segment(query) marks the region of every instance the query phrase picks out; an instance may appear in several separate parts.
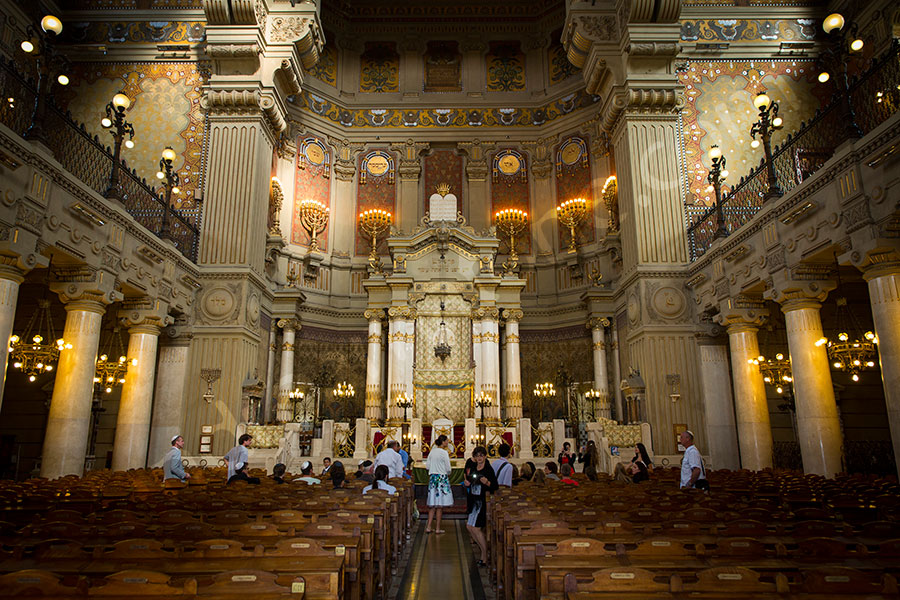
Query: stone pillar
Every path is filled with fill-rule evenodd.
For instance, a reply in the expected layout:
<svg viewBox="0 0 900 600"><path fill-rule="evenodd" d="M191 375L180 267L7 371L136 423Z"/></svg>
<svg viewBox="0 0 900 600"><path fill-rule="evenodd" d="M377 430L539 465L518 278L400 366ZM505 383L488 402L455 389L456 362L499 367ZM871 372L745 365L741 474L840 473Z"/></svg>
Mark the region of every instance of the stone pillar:
<svg viewBox="0 0 900 600"><path fill-rule="evenodd" d="M506 374L505 381L506 416L510 419L521 419L523 415L519 334L519 322L523 316L523 311L519 309L506 309L502 312L505 319L505 350L506 354L505 367Z"/></svg>
<svg viewBox="0 0 900 600"><path fill-rule="evenodd" d="M493 404L485 410L484 418L493 421L498 421L500 417L499 398L500 387L499 376L499 325L498 320L499 312L497 308L484 308L478 310L484 315L481 322L482 389L493 393Z"/></svg>
<svg viewBox="0 0 900 600"><path fill-rule="evenodd" d="M488 162L490 158L489 154L495 149L496 145L492 142L483 142L477 139L470 142L462 142L457 144L458 148L467 155L466 168L466 173L468 188L469 223L477 230L486 228L491 225L491 213L492 205L489 190L488 180L489 168Z"/></svg>
<svg viewBox="0 0 900 600"><path fill-rule="evenodd" d="M750 362L760 355L757 336L758 328L765 320L767 313L763 304L748 308L733 308L730 301L720 309L719 322L726 327L729 338L733 388L741 466L746 469L759 470L773 467L773 442L768 405L763 377L758 366ZM711 402L716 406L724 409L721 390L712 389L709 395L704 395L709 422L708 433L712 440L713 423L722 415L716 415ZM707 385L709 376L701 353L701 363L703 367L703 385ZM712 351L706 350L708 357Z"/></svg>
<svg viewBox="0 0 900 600"><path fill-rule="evenodd" d="M369 429L369 420L365 418L356 418L355 443L355 448L353 458L357 460L367 459L369 455L368 449Z"/></svg>
<svg viewBox="0 0 900 600"><path fill-rule="evenodd" d="M199 446L199 431L182 431L188 361L192 333L180 324L176 323L163 331L164 344L160 347L150 433L150 447L148 457L148 467L159 467L171 447L171 438L176 435L182 434L191 449Z"/></svg>
<svg viewBox="0 0 900 600"><path fill-rule="evenodd" d="M774 287L766 292L767 296L779 303L785 316L786 328L791 361L799 443L805 472L831 477L842 470L842 435L826 347L816 342L824 337L819 311L828 292L836 286L833 282L810 279L795 280L791 277L802 277L803 273L795 269L791 274L784 271L776 274Z"/></svg>
<svg viewBox="0 0 900 600"><path fill-rule="evenodd" d="M419 157L420 153L430 147L427 142L415 142L410 138L404 143L395 143L391 145L391 149L400 155L398 172L399 180L399 201L395 224L400 229L404 231L412 231L419 220L419 179L422 169ZM431 191L427 191L426 197L430 196Z"/></svg>
<svg viewBox="0 0 900 600"><path fill-rule="evenodd" d="M611 324L608 318L594 317L587 321L586 327L591 330L592 340L594 383L594 389L601 393L599 404L603 407L608 407L609 403L609 390L606 357L605 328ZM602 416L608 417L608 414Z"/></svg>
<svg viewBox="0 0 900 600"><path fill-rule="evenodd" d="M614 403L616 410L616 414L618 422L623 423L625 422L623 409L622 394L620 386L622 380L621 373L618 334L617 327L613 326L611 328L612 335L611 350L613 362L613 374L615 379L612 391L614 398Z"/></svg>
<svg viewBox="0 0 900 600"><path fill-rule="evenodd" d="M0 256L0 340L8 341L13 332L19 287L24 280L24 271L7 263L13 260ZM0 406L2 406L3 393L5 386L5 381L8 365L9 345L0 343L0 352L2 359L3 370L0 374Z"/></svg>
<svg viewBox="0 0 900 600"><path fill-rule="evenodd" d="M155 299L142 298L136 301L129 301L123 304L119 316L123 323L129 326L129 341L127 353L128 366L121 394L113 448L112 469L118 471L147 467L147 462L158 343L161 329L172 320L168 315L168 304Z"/></svg>
<svg viewBox="0 0 900 600"><path fill-rule="evenodd" d="M518 424L518 436L520 441L520 445L518 453L519 458L526 460L530 460L534 459L534 455L532 447L532 428L530 418L520 418Z"/></svg>
<svg viewBox="0 0 900 600"><path fill-rule="evenodd" d="M484 382L483 373L482 342L482 322L476 319L476 315L473 310L472 323L472 360L474 364L474 394L477 395L481 390Z"/></svg>
<svg viewBox="0 0 900 600"><path fill-rule="evenodd" d="M878 264L874 267L864 271L864 278L867 280L876 336L878 340L878 350L889 426L893 442L894 454L900 474L900 263L894 262L885 264Z"/></svg>
<svg viewBox="0 0 900 600"><path fill-rule="evenodd" d="M58 274L59 281L51 284L51 289L59 294L66 307L67 315L63 337L72 347L61 352L56 374L42 453L41 476L50 479L72 474L83 475L90 425L95 366L100 334L101 321L107 305L122 298L121 293L113 290L115 277L104 271L91 272L76 268ZM84 277L94 277L93 282L85 282Z"/></svg>
<svg viewBox="0 0 900 600"><path fill-rule="evenodd" d="M412 366L414 358L413 354L415 338L415 326L416 310L408 306L398 306L389 308L388 313L390 321L389 348L389 386L387 402L387 419L393 421L404 420L404 411L399 409L395 403L395 398L399 393L404 392L408 395L414 394L412 382L413 378Z"/></svg>
<svg viewBox="0 0 900 600"><path fill-rule="evenodd" d="M385 312L381 309L370 309L365 311L365 316L369 323L366 376L365 417L371 422L376 422L382 418L382 392L381 388L382 374L382 319Z"/></svg>
<svg viewBox="0 0 900 600"><path fill-rule="evenodd" d="M707 449L717 468L736 470L742 468L739 453L729 370L728 347L723 344L700 344L700 356L703 397L707 416ZM768 455L771 465L771 451ZM769 439L771 440L771 430L769 430Z"/></svg>
<svg viewBox="0 0 900 600"><path fill-rule="evenodd" d="M270 328L267 360L266 379L265 396L263 399L262 420L264 424L270 423L272 419L272 401L275 388L274 374L275 366L275 359L277 347L277 325L273 318Z"/></svg>
<svg viewBox="0 0 900 600"><path fill-rule="evenodd" d="M293 421L292 404L289 395L294 388L294 348L296 331L301 327L298 319L280 319L277 326L283 329L283 340L281 348L281 371L279 381L279 389L277 413L277 422L289 422Z"/></svg>

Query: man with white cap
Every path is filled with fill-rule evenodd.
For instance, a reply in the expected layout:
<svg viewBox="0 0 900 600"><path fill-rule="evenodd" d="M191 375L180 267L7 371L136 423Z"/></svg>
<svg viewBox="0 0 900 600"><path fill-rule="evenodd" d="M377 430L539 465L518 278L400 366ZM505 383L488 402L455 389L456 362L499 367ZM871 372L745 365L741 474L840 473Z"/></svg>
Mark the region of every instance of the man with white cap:
<svg viewBox="0 0 900 600"><path fill-rule="evenodd" d="M684 455L682 459L681 469L680 488L708 490L709 488L700 452L694 444L694 434L688 430L680 432L679 441L685 449Z"/></svg>
<svg viewBox="0 0 900 600"><path fill-rule="evenodd" d="M386 448L376 456L373 467L376 469L381 465L387 466L389 470L389 478L399 478L403 476L405 466L399 453L400 445L398 441L394 440L387 441Z"/></svg>
<svg viewBox="0 0 900 600"><path fill-rule="evenodd" d="M312 463L307 460L301 464L301 476L294 481L303 482L309 485L313 485L321 483L321 480L317 478L312 476Z"/></svg>
<svg viewBox="0 0 900 600"><path fill-rule="evenodd" d="M172 448L167 454L164 460L164 480L171 479L177 479L183 482L190 478L190 474L185 472L182 462L182 455L181 451L185 443L183 438L180 434L174 436L171 441Z"/></svg>

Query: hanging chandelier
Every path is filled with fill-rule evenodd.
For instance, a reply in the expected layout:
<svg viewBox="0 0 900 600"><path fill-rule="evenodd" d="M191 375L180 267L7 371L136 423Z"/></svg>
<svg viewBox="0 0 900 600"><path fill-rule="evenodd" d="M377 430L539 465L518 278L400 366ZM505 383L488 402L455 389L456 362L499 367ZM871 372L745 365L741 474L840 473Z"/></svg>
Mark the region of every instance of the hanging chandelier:
<svg viewBox="0 0 900 600"><path fill-rule="evenodd" d="M792 375L790 358L781 353L776 353L773 358L766 359L762 354L754 359L748 359L749 363L759 366L765 384L775 387L776 393L783 394L785 385L792 384L793 379Z"/></svg>
<svg viewBox="0 0 900 600"><path fill-rule="evenodd" d="M124 352L124 347L121 337L120 330L117 326L108 340L106 351L97 357L95 364L94 384L102 388L108 395L115 388L124 384L128 366L137 366L137 359L128 360ZM113 350L114 343L119 354L118 359L111 359L109 355L114 355Z"/></svg>
<svg viewBox="0 0 900 600"><path fill-rule="evenodd" d="M51 316L49 299L43 298L38 300L38 309L32 314L23 336L13 335L9 338L8 351L14 367L27 375L29 382L34 382L39 375L52 371L59 358L61 350L73 348L71 344L65 342L63 338L57 338Z"/></svg>
<svg viewBox="0 0 900 600"><path fill-rule="evenodd" d="M334 398L341 399L349 399L355 397L355 390L352 384L345 381L341 381L343 382L338 383L332 391Z"/></svg>
<svg viewBox="0 0 900 600"><path fill-rule="evenodd" d="M441 359L442 363L449 357L451 356L452 350L451 346L449 345L444 315L445 305L443 301L441 301L440 306L441 316L441 320L437 337L437 343L434 348L434 355Z"/></svg>

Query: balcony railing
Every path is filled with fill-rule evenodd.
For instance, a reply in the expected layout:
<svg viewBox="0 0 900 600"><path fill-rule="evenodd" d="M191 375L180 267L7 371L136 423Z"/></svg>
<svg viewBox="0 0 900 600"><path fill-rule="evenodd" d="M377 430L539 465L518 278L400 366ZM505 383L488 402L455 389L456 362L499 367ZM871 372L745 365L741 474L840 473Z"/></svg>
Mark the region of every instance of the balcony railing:
<svg viewBox="0 0 900 600"><path fill-rule="evenodd" d="M786 193L818 170L832 157L837 146L847 140L839 98L836 97L824 110L818 112L793 135L789 135L784 144L774 149L772 159L778 182ZM855 113L857 123L864 136L890 117L900 107L900 46L895 42L889 51L873 63L869 70L849 87L850 101ZM722 198L722 210L729 235L746 223L762 208L767 189L766 164L764 160L760 166L741 179L731 192ZM703 255L713 244L717 227L716 209L714 205L700 214L687 230L691 262Z"/></svg>
<svg viewBox="0 0 900 600"><path fill-rule="evenodd" d="M47 108L44 125L49 149L57 161L70 173L101 195L106 191L114 157L109 148L103 145L96 136L92 137L84 128L50 103ZM0 87L2 94L0 101L0 121L18 135L23 135L29 126L36 95L35 86L19 74L11 63L0 60ZM119 177L124 207L135 220L155 235L160 236L163 230L164 214L167 208L165 200L122 161ZM199 230L178 210L168 206L168 236L184 256L193 262L197 260L199 241Z"/></svg>

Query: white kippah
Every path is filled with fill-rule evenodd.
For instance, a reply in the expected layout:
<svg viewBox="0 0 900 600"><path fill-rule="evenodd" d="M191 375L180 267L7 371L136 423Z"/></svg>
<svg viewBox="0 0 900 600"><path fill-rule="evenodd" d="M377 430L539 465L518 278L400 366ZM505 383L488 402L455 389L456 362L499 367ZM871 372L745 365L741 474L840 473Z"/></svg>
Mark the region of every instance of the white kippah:
<svg viewBox="0 0 900 600"><path fill-rule="evenodd" d="M177 434L171 438L171 443L173 443L180 437L182 437L181 434Z"/></svg>
<svg viewBox="0 0 900 600"><path fill-rule="evenodd" d="M310 467L311 465L310 461L304 461L301 465L301 470L304 470Z"/></svg>

